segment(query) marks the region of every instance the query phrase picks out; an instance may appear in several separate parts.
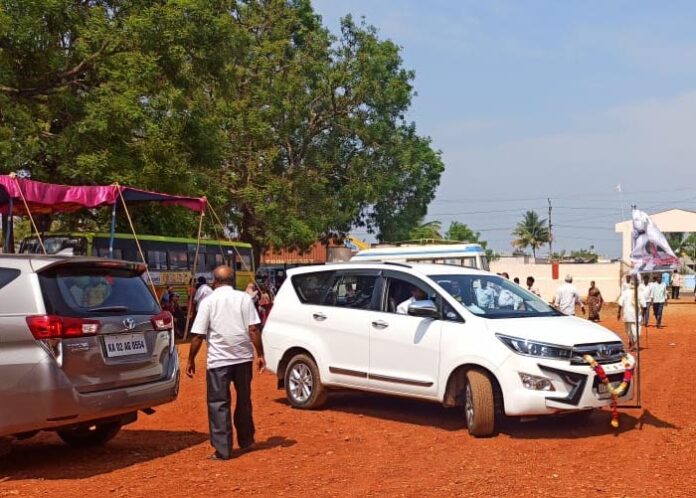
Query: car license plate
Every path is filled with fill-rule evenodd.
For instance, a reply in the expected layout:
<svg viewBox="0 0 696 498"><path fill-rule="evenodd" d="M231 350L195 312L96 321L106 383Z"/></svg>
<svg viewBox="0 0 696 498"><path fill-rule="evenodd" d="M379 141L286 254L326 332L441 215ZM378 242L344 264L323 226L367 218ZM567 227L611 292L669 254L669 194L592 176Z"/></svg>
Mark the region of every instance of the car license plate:
<svg viewBox="0 0 696 498"><path fill-rule="evenodd" d="M116 357L133 355L145 353L147 352L143 333L135 333L133 334L121 334L106 336L104 336L104 339L106 351L108 357Z"/></svg>

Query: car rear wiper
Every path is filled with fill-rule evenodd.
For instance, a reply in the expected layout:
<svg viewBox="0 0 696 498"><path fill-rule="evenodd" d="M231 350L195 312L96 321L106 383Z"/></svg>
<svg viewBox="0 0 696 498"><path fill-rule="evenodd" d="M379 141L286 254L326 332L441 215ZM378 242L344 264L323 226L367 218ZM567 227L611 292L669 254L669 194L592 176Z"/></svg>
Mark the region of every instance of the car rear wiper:
<svg viewBox="0 0 696 498"><path fill-rule="evenodd" d="M116 312L124 312L129 310L126 306L104 306L102 307L96 307L90 308L86 311L91 312L107 312L111 311Z"/></svg>

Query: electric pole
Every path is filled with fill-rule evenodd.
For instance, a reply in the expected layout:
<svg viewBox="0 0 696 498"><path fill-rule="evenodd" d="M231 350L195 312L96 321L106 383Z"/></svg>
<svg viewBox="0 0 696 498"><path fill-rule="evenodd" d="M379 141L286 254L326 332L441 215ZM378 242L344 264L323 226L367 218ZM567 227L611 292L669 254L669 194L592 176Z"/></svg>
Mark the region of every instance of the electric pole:
<svg viewBox="0 0 696 498"><path fill-rule="evenodd" d="M550 198L547 198L548 204L548 218L549 240L549 263L551 263L553 258L552 243L553 239L552 224L552 206Z"/></svg>

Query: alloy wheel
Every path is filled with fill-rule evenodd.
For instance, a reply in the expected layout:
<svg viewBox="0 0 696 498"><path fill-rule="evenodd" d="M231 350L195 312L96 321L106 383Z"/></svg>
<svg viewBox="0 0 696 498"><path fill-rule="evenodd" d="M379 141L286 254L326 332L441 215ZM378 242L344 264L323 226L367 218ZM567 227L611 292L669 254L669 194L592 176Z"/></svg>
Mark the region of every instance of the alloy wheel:
<svg viewBox="0 0 696 498"><path fill-rule="evenodd" d="M292 367L289 378L289 389L290 393L296 402L300 403L304 403L311 397L313 389L313 377L310 369L305 363L297 363Z"/></svg>

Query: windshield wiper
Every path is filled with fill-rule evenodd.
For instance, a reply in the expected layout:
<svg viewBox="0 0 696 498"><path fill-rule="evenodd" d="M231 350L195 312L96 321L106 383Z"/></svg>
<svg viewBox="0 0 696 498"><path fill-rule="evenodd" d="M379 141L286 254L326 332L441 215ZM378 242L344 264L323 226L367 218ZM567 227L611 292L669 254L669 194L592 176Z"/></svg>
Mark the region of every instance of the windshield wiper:
<svg viewBox="0 0 696 498"><path fill-rule="evenodd" d="M104 306L102 307L98 307L90 308L86 311L91 312L106 312L110 311L117 312L125 312L129 309L125 306Z"/></svg>

